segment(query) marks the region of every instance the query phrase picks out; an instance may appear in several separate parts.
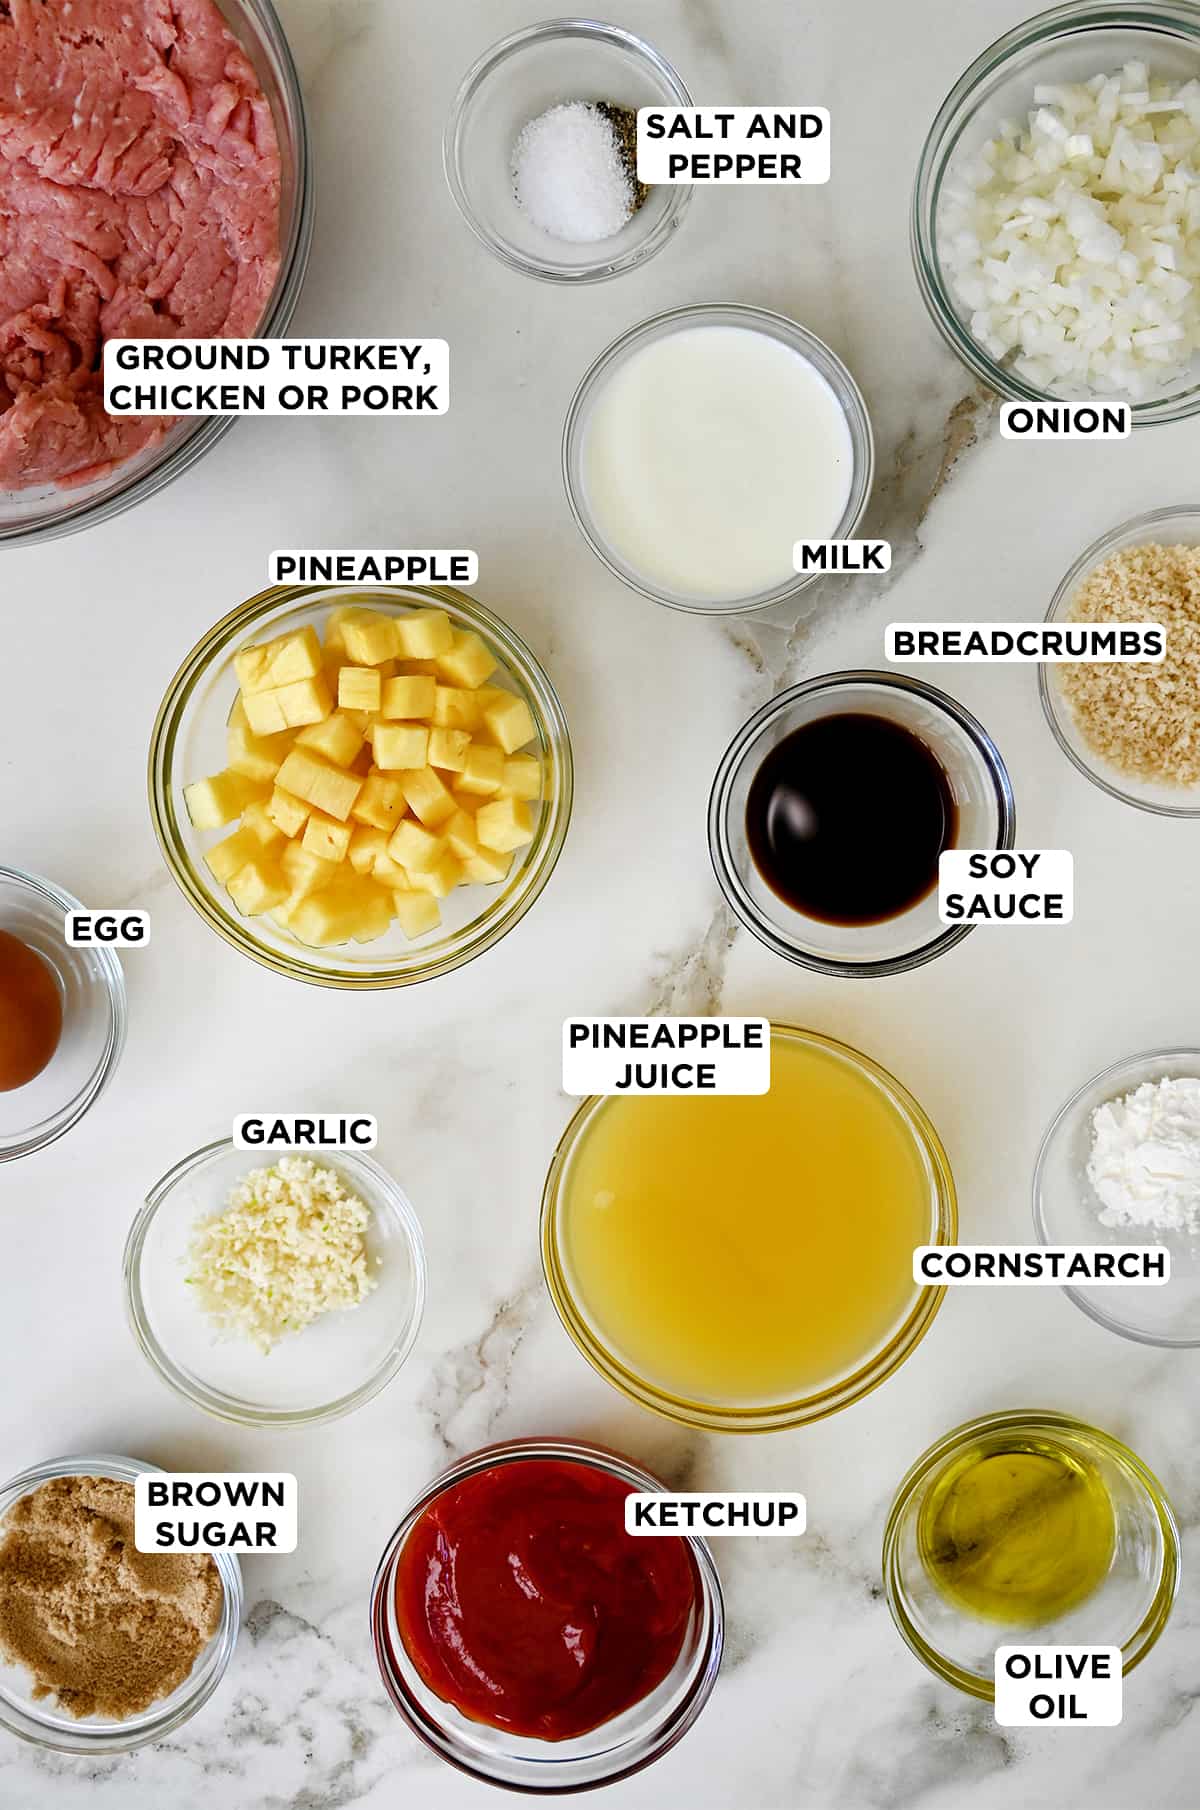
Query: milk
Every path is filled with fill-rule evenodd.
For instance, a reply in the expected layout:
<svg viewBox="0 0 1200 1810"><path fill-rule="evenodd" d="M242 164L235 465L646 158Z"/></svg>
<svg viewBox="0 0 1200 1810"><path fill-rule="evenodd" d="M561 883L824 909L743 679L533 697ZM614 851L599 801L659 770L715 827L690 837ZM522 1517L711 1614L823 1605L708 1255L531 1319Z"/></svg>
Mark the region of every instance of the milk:
<svg viewBox="0 0 1200 1810"><path fill-rule="evenodd" d="M828 382L802 354L764 332L742 326L706 325L681 329L644 345L616 369L597 394L582 440L582 474L586 501L601 540L651 589L717 605L780 587L793 575L792 548L797 539L832 539L844 513L852 480L852 442L845 414Z"/></svg>

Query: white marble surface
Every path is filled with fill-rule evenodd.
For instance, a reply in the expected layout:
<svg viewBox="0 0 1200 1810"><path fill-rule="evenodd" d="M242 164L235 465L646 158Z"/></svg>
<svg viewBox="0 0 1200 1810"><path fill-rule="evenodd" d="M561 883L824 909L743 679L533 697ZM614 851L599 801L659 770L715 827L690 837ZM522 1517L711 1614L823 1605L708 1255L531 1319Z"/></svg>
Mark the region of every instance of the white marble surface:
<svg viewBox="0 0 1200 1810"><path fill-rule="evenodd" d="M1024 1240L1037 1137L1062 1096L1104 1060L1199 1033L1197 830L1111 803L1065 764L1045 728L1028 671L941 674L994 733L1012 769L1024 844L1075 849L1078 912L1065 933L979 932L938 964L881 984L823 981L779 962L730 925L708 869L703 807L718 754L747 711L787 679L881 659L881 628L892 617L1034 618L1079 548L1119 519L1190 495L1200 428L1176 426L1112 448L1010 446L926 321L909 272L906 202L921 136L945 89L981 47L1023 14L1014 0L852 0L800 8L781 0L626 0L615 16L662 47L702 101L825 103L834 113L834 181L801 194L700 192L679 239L644 271L572 294L509 274L476 245L454 213L440 173L440 127L462 69L491 39L539 14L525 0L454 0L438 9L381 0L282 0L311 107L319 181L316 249L296 328L312 333L437 332L452 342L455 406L436 423L241 423L197 470L132 514L52 546L3 556L2 858L47 873L92 903L149 906L155 941L126 962L132 1021L123 1067L100 1108L58 1146L2 1173L0 1472L67 1450L118 1448L178 1467L292 1468L302 1480L301 1543L295 1557L247 1564L248 1624L221 1693L170 1742L95 1766L0 1742L0 1804L7 1810L376 1810L409 1800L442 1810L494 1801L422 1750L385 1703L368 1643L366 1608L375 1559L409 1496L449 1458L494 1437L549 1431L599 1437L690 1484L802 1487L812 1530L801 1542L725 1542L730 1652L708 1712L665 1762L608 1795L623 1810L1111 1810L1195 1807L1200 1585L1191 1574L1165 1638L1129 1684L1124 1725L1109 1732L1001 1732L985 1708L934 1682L897 1640L880 1593L878 1547L892 1487L923 1446L963 1418L997 1407L1042 1404L1078 1412L1128 1439L1169 1485L1194 1559L1200 1507L1196 1353L1157 1353L1106 1335L1053 1290L952 1293L930 1335L900 1375L853 1410L807 1431L755 1440L699 1438L625 1405L574 1355L541 1287L535 1233L542 1174L569 1109L555 1077L564 1012L710 1008L768 1012L857 1043L905 1079L941 1129L958 1178L965 1238ZM220 945L166 878L147 821L143 765L153 711L177 660L214 619L261 586L272 546L406 544L476 546L482 596L526 634L555 676L573 728L579 784L573 831L551 888L505 944L462 972L407 992L350 998L289 985ZM558 486L559 427L577 376L614 332L665 305L743 299L787 310L829 340L856 371L874 416L881 458L872 521L897 547L891 583L815 586L802 608L723 627L662 611L621 590L578 541ZM145 1368L122 1322L119 1254L144 1187L245 1107L279 1101L373 1109L384 1127L380 1154L418 1202L428 1242L432 1300L415 1356L392 1388L355 1418L301 1437L233 1432L174 1401Z"/></svg>

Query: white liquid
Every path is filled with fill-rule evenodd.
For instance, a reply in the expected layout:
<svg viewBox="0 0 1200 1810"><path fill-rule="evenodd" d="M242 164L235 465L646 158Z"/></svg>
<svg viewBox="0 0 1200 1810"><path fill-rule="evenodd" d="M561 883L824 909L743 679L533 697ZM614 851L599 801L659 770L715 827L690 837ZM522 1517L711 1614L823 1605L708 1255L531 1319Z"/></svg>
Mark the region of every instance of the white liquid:
<svg viewBox="0 0 1200 1810"><path fill-rule="evenodd" d="M712 325L681 329L635 351L600 388L584 432L581 464L587 504L601 538L650 588L713 603L746 598L784 584L793 574L793 542L834 537L852 487L852 442L844 411L826 380L801 354L765 333L749 328Z"/></svg>

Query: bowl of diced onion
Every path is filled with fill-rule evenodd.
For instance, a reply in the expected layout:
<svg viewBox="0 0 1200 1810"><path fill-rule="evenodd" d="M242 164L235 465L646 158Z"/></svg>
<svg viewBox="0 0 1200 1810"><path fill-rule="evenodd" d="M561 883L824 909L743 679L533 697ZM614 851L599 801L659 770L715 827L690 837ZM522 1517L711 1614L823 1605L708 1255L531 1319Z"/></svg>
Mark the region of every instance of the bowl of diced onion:
<svg viewBox="0 0 1200 1810"><path fill-rule="evenodd" d="M933 123L920 158L913 195L911 230L914 265L922 297L942 337L978 379L1007 398L1029 402L1100 399L1130 404L1135 425L1179 420L1200 410L1200 6L1181 4L1066 4L1031 18L985 50L952 88Z"/></svg>

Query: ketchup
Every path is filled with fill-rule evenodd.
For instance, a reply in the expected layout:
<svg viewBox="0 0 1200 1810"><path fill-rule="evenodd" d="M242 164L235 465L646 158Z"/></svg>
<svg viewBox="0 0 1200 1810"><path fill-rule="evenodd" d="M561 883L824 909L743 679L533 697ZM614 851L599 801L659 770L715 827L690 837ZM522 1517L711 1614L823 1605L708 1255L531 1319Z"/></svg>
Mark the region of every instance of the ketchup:
<svg viewBox="0 0 1200 1810"><path fill-rule="evenodd" d="M699 1587L688 1541L672 1536L629 1536L624 1531L624 1502L633 1487L584 1462L529 1458L499 1464L447 1489L421 1514L398 1557L395 1604L404 1647L427 1687L471 1720L550 1742L577 1737L641 1701L667 1677L680 1654Z"/></svg>

